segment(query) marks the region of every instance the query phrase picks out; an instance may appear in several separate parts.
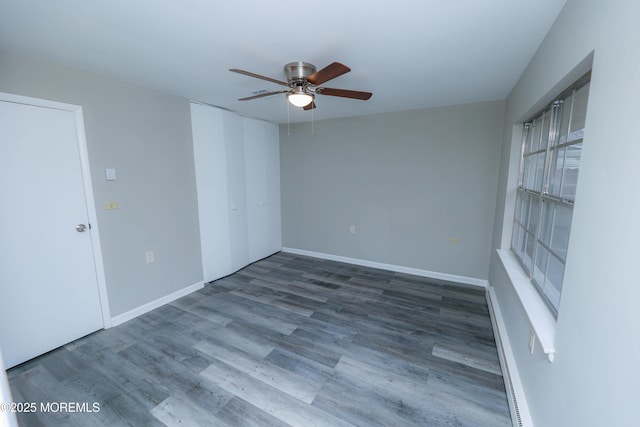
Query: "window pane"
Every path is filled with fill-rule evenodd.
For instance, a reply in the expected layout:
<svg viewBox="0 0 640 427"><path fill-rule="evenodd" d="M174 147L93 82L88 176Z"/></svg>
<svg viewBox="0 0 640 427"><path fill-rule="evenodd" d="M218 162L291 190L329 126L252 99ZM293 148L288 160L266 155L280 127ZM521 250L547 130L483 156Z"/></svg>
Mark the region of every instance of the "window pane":
<svg viewBox="0 0 640 427"><path fill-rule="evenodd" d="M542 149L546 150L547 145L549 137L550 126L551 118L551 109L549 109L544 112L543 117L543 123L541 135L540 142L538 149Z"/></svg>
<svg viewBox="0 0 640 427"><path fill-rule="evenodd" d="M523 208L521 220L522 220L522 226L526 228L528 223L528 219L530 214L531 196L527 194L523 194Z"/></svg>
<svg viewBox="0 0 640 427"><path fill-rule="evenodd" d="M533 276L533 280L536 285L541 289L543 289L545 285L545 279L547 267L547 263L549 255L548 251L542 246L538 244L536 252L535 266Z"/></svg>
<svg viewBox="0 0 640 427"><path fill-rule="evenodd" d="M516 196L516 206L515 219L521 223L523 223L522 218L522 207L524 203L524 195L519 190Z"/></svg>
<svg viewBox="0 0 640 427"><path fill-rule="evenodd" d="M553 149L551 153L551 162L549 176L548 186L547 190L549 194L560 197L561 193L561 188L564 165L565 148L561 148L559 149Z"/></svg>
<svg viewBox="0 0 640 427"><path fill-rule="evenodd" d="M537 161L535 180L535 183L533 189L538 192L542 192L542 188L544 175L545 162L546 152L543 152L536 155Z"/></svg>
<svg viewBox="0 0 640 427"><path fill-rule="evenodd" d="M540 139L542 128L542 117L538 117L532 121L531 129L533 130L532 134L532 140L529 152L535 151L539 149Z"/></svg>
<svg viewBox="0 0 640 427"><path fill-rule="evenodd" d="M588 98L589 84L587 84L576 90L572 109L570 131L568 141L574 141L583 137L586 118L586 114Z"/></svg>
<svg viewBox="0 0 640 427"><path fill-rule="evenodd" d="M534 234L536 233L536 229L539 217L539 212L540 202L538 198L530 195L529 198L529 214L527 223L525 225L528 231Z"/></svg>
<svg viewBox="0 0 640 427"><path fill-rule="evenodd" d="M560 117L559 134L557 144L562 144L567 141L567 137L573 99L573 93L563 100L560 111Z"/></svg>
<svg viewBox="0 0 640 427"><path fill-rule="evenodd" d="M529 217L529 194L519 191L518 194L516 212L516 218L522 226L526 226L527 222L527 218Z"/></svg>
<svg viewBox="0 0 640 427"><path fill-rule="evenodd" d="M524 169L523 182L522 184L523 188L533 190L535 183L536 161L536 155L529 155L524 158Z"/></svg>
<svg viewBox="0 0 640 427"><path fill-rule="evenodd" d="M511 247L511 248L517 256L518 239L519 228L519 226L515 221L512 232Z"/></svg>
<svg viewBox="0 0 640 427"><path fill-rule="evenodd" d="M567 146L564 164L564 170L563 175L561 197L573 201L575 200L576 189L582 149L582 144L578 142L578 144Z"/></svg>
<svg viewBox="0 0 640 427"><path fill-rule="evenodd" d="M524 264L527 274L530 274L531 271L533 255L535 243L535 237L529 233L525 233L525 244L523 258L522 260Z"/></svg>
<svg viewBox="0 0 640 427"><path fill-rule="evenodd" d="M543 204L543 211L541 227L540 236L539 235L540 240L548 246L550 246L551 235L553 220L555 204L545 201Z"/></svg>
<svg viewBox="0 0 640 427"><path fill-rule="evenodd" d="M523 261L524 263L524 259L526 240L526 233L523 227L519 227L518 244L518 251L521 261Z"/></svg>
<svg viewBox="0 0 640 427"><path fill-rule="evenodd" d="M544 290L544 294L547 298L553 307L557 310L559 304L564 272L564 264L553 256L550 256L548 262L547 275Z"/></svg>
<svg viewBox="0 0 640 427"><path fill-rule="evenodd" d="M530 166L529 167L530 158L529 156L525 156L522 160L522 170L521 181L522 181L520 185L523 189L527 187L527 182L529 170Z"/></svg>
<svg viewBox="0 0 640 427"><path fill-rule="evenodd" d="M528 127L529 128L525 127L525 138L524 153L530 153L532 150L533 133L533 126L531 122Z"/></svg>
<svg viewBox="0 0 640 427"><path fill-rule="evenodd" d="M519 259L523 262L524 250L524 230L520 225L516 224L514 226L514 232L512 240L512 248Z"/></svg>
<svg viewBox="0 0 640 427"><path fill-rule="evenodd" d="M569 238L572 214L572 209L561 205L556 205L552 229L551 241L549 246L553 252L557 255L564 261L566 261L566 256Z"/></svg>

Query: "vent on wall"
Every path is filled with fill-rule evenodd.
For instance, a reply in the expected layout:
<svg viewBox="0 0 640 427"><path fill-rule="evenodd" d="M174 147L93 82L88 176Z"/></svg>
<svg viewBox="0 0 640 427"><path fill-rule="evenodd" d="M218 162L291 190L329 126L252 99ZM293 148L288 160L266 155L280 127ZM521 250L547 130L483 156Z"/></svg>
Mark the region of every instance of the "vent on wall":
<svg viewBox="0 0 640 427"><path fill-rule="evenodd" d="M495 303L496 299L495 292L492 286L488 286L486 296L493 328L506 390L513 425L520 427L529 427L533 425L529 414L528 408L513 356L505 325L499 306ZM512 372L509 368L510 366L516 369Z"/></svg>

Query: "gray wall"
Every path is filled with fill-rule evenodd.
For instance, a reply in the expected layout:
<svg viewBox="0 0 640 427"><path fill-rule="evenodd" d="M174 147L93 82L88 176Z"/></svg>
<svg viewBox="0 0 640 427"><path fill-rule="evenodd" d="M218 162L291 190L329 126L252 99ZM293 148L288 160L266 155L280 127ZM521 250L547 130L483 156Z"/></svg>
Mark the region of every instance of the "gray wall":
<svg viewBox="0 0 640 427"><path fill-rule="evenodd" d="M111 313L115 316L202 280L193 152L191 134L189 104L187 100L70 68L0 50L0 91L79 105L83 107L88 148ZM105 182L104 167L116 167L118 180L114 182ZM120 209L104 211L101 206L108 201L118 201ZM155 262L147 265L144 253L149 250L155 251Z"/></svg>
<svg viewBox="0 0 640 427"><path fill-rule="evenodd" d="M281 125L280 133L283 246L300 249L479 279L487 279L504 115L504 102L491 102L315 122L313 136L310 123L292 124L288 135L287 125ZM457 245L449 244L449 238L459 238ZM350 225L356 225L356 234L349 234Z"/></svg>
<svg viewBox="0 0 640 427"><path fill-rule="evenodd" d="M517 170L517 149L520 139L510 131L535 108L575 77L570 74L593 53L593 67L582 160L570 239L563 291L555 332L556 358L551 364L537 348L532 355L528 351L529 323L500 262L494 254L491 264L490 282L495 288L534 422L539 426L625 426L637 424L640 344L637 338L640 323L638 273L638 240L640 236L640 200L638 196L640 146L637 136L638 100L640 96L640 59L638 55L640 3L631 1L569 0L507 101L506 132L503 156L512 160L504 164L500 174L500 191L494 248L509 248Z"/></svg>

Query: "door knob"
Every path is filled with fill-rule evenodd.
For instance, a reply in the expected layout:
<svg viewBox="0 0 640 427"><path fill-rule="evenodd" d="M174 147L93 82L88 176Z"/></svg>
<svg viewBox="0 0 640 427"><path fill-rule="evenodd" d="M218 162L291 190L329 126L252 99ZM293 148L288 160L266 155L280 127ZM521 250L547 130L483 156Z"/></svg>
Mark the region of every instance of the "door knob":
<svg viewBox="0 0 640 427"><path fill-rule="evenodd" d="M87 230L87 226L84 224L78 224L75 228L76 231L79 232L85 232Z"/></svg>

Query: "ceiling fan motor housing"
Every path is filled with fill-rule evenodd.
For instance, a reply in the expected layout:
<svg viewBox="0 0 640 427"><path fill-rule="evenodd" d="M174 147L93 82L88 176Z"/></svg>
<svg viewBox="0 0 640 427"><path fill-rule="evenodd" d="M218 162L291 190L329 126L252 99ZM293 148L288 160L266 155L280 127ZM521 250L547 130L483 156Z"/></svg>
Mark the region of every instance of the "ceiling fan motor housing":
<svg viewBox="0 0 640 427"><path fill-rule="evenodd" d="M306 81L307 78L312 75L316 72L316 67L312 64L304 62L299 61L286 64L284 67L285 74L289 83L292 83L302 81Z"/></svg>

